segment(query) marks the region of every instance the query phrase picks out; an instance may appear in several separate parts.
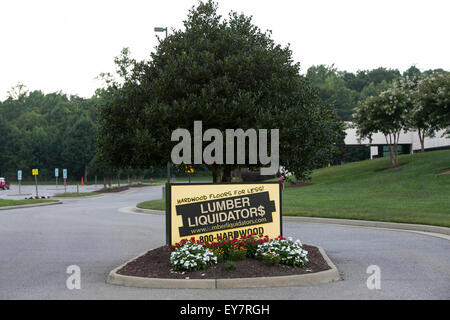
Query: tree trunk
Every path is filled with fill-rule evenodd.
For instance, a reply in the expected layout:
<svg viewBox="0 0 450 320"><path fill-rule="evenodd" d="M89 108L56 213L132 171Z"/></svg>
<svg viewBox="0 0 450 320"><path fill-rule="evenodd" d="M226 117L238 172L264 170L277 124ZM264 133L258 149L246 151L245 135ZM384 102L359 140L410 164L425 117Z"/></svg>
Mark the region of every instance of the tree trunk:
<svg viewBox="0 0 450 320"><path fill-rule="evenodd" d="M424 152L424 142L425 130L422 131L419 127L418 129L418 132L419 138L421 145L421 152Z"/></svg>
<svg viewBox="0 0 450 320"><path fill-rule="evenodd" d="M104 189L106 189L107 185L106 181L106 177L104 175L103 178Z"/></svg>
<svg viewBox="0 0 450 320"><path fill-rule="evenodd" d="M389 145L390 157L390 167L393 168L395 167L395 163L394 152L392 145Z"/></svg>
<svg viewBox="0 0 450 320"><path fill-rule="evenodd" d="M214 165L212 165L208 168L211 170L213 178L213 183L219 183L221 180L221 173L222 171L220 166Z"/></svg>
<svg viewBox="0 0 450 320"><path fill-rule="evenodd" d="M394 167L398 167L398 143L394 143Z"/></svg>
<svg viewBox="0 0 450 320"><path fill-rule="evenodd" d="M224 182L231 182L231 176L232 166L230 165L225 165L223 168L223 173L221 181Z"/></svg>
<svg viewBox="0 0 450 320"><path fill-rule="evenodd" d="M390 166L391 168L395 167L394 154L393 155L392 141L392 137L390 133L389 136L389 142L387 137L385 134L385 137L388 147L390 155Z"/></svg>
<svg viewBox="0 0 450 320"><path fill-rule="evenodd" d="M395 137L395 167L398 167L399 163L398 162L398 147L399 139L401 131L399 131Z"/></svg>

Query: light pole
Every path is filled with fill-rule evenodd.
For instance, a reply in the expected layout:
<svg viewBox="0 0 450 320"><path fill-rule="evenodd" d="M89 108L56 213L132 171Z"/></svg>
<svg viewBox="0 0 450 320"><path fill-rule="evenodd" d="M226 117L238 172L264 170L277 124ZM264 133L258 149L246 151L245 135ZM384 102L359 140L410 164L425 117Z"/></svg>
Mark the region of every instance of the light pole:
<svg viewBox="0 0 450 320"><path fill-rule="evenodd" d="M168 28L166 27L154 27L154 31L157 32L165 32L165 33L166 38L168 34ZM168 161L167 166L167 175L168 183L170 183L170 178L171 180L170 173L170 161Z"/></svg>
<svg viewBox="0 0 450 320"><path fill-rule="evenodd" d="M154 30L156 32L165 32L165 36L167 37L168 33L168 29L167 27L163 28L165 27L155 27Z"/></svg>

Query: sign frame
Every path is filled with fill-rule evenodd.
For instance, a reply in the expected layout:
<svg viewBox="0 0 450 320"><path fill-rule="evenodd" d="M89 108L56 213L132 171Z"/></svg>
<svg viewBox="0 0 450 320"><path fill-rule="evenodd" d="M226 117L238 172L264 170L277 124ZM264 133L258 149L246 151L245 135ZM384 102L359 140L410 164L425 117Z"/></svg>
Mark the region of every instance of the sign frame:
<svg viewBox="0 0 450 320"><path fill-rule="evenodd" d="M282 222L283 224L282 203L282 192L283 188L281 183L277 181L272 181L268 182L232 182L210 183L166 183L165 189L166 199L165 198L166 204L165 216L166 230L165 229L166 237L166 245L172 245L172 205L171 207L172 187L175 186L195 186L202 185L206 186L223 185L228 185L232 186L241 185L254 185L256 186L265 184L269 184L278 185L279 203L279 222L280 236L283 236L283 229ZM234 230L232 229L223 229L223 231L230 230ZM227 199L226 197L219 199ZM184 238L189 238L189 236ZM198 234L201 235L201 233Z"/></svg>

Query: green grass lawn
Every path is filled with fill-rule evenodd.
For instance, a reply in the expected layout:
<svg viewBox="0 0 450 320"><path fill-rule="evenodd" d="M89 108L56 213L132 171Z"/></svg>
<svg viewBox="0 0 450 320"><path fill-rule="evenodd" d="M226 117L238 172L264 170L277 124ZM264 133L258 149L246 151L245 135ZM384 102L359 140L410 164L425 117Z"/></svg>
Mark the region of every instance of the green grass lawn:
<svg viewBox="0 0 450 320"><path fill-rule="evenodd" d="M312 175L312 180L309 186L297 188L286 188L283 193L283 214L303 216L356 219L436 225L450 227L450 175L437 175L450 168L450 150L399 156L399 168L389 169L389 158L381 158L316 170Z"/></svg>
<svg viewBox="0 0 450 320"><path fill-rule="evenodd" d="M136 205L139 208L144 209L161 210L165 210L165 199L161 199L159 200L153 200L142 202Z"/></svg>
<svg viewBox="0 0 450 320"><path fill-rule="evenodd" d="M10 206L21 205L32 204L48 202L57 202L54 200L14 200L0 199L0 207Z"/></svg>
<svg viewBox="0 0 450 320"><path fill-rule="evenodd" d="M308 186L295 188L287 188L283 190L282 203L283 215L355 219L436 225L450 227L450 174L439 175L439 173L450 170L450 150L438 151L399 156L399 168L389 169L389 158L381 158L315 170L312 175L312 179ZM141 208L165 210L165 200L146 201L138 205Z"/></svg>

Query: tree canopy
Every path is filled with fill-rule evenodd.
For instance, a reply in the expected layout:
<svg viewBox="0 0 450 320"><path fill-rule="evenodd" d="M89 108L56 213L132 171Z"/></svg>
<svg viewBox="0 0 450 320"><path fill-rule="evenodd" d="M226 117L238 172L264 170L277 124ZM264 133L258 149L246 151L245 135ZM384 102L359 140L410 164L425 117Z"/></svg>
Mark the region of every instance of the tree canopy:
<svg viewBox="0 0 450 320"><path fill-rule="evenodd" d="M102 157L113 166L120 167L130 163L134 166L163 165L169 161L172 147L171 134L176 128L184 128L193 133L194 121L201 120L204 128L216 128L223 132L228 128L255 129L267 129L276 128L280 130L280 163L289 171L295 173L298 178L305 178L308 171L331 160L338 139L342 137L342 129L334 119L331 107L321 103L318 93L306 77L300 75L299 64L293 62L291 49L276 44L271 38L270 32L263 32L253 24L250 17L231 12L226 20L217 13L217 5L209 0L190 10L183 30L175 30L167 37L162 39L149 61L135 61L129 58L127 49L116 61L121 82L112 82L103 92L99 123L99 144ZM230 172L240 165L212 164L210 168L216 181L230 181Z"/></svg>
<svg viewBox="0 0 450 320"><path fill-rule="evenodd" d="M95 153L95 138L96 134L95 121L95 99L85 99L60 93L44 94L40 91L27 92L25 85L20 84L12 89L8 98L0 104L0 176L16 177L17 170L23 170L24 179L30 178L32 168L40 168L40 176L46 179L54 177L53 168L67 168L71 177L81 178L85 173L85 168Z"/></svg>

